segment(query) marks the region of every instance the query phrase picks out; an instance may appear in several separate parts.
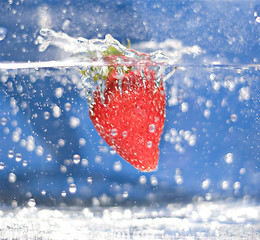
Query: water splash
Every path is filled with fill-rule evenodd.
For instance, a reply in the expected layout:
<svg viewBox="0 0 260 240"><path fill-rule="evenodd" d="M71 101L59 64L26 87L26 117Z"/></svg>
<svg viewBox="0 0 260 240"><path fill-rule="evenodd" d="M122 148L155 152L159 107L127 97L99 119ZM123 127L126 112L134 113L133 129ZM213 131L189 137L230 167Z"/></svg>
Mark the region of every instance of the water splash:
<svg viewBox="0 0 260 240"><path fill-rule="evenodd" d="M146 59L148 55L129 49L121 44L109 34L105 35L105 39L93 39L89 40L82 37L76 38L71 37L66 34L62 32L56 32L50 29L41 29L37 38L35 42L39 47L39 51L42 52L46 50L50 45L55 46L67 52L71 53L71 55L82 61L102 61L106 55L111 53L108 51L115 51L121 55L123 55L130 59ZM158 59L168 59L161 51L158 55ZM153 54L151 59L156 59ZM122 60L121 58L117 60Z"/></svg>

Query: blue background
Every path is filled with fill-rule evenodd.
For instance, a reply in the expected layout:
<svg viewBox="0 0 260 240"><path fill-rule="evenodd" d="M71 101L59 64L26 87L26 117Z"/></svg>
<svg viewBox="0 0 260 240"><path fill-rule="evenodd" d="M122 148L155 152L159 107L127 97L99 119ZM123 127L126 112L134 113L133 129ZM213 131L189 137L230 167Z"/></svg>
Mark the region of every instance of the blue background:
<svg viewBox="0 0 260 240"><path fill-rule="evenodd" d="M260 43L260 25L255 18L260 15L259 4L255 1L127 1L15 1L11 4L6 1L0 1L0 27L7 29L7 35L0 43L0 61L34 61L59 60L67 55L63 51L51 46L44 52L39 52L35 40L41 27L48 27L56 31L62 31L74 37L103 38L108 33L121 42L125 42L128 37L133 45L146 41L163 42L168 39L180 40L184 46L198 45L203 51L199 57L185 56L179 64L197 66L178 71L166 84L167 97L166 120L165 127L160 146L160 158L158 170L152 173L140 173L117 155L110 152L110 149L97 134L88 116L86 100L80 96L80 91L73 82L73 73L80 80L77 70L69 69L63 72L53 69L23 72L8 71L8 73L1 71L1 78L7 75L8 81L0 80L0 120L0 161L6 165L0 172L0 200L4 203L9 203L15 199L19 204L33 197L38 204L53 204L64 203L82 205L95 203L98 198L101 204L159 204L172 201L186 201L201 197L211 199L246 197L259 198L260 164L259 115L259 70L254 68L244 70L225 68L211 69L199 66L215 62L238 65L259 63ZM168 142L165 137L173 128L178 132L182 130L193 131L196 136L196 146L189 146L183 138L180 143L185 152L181 153L175 150L175 144ZM37 155L36 151L28 152L19 142L14 142L12 134L19 127L22 131L21 140L34 135L36 145L45 148L42 156ZM63 112L58 119L52 116L46 121L43 116L44 111L52 112L53 104L58 105ZM75 153L88 160L88 166L71 163ZM182 99L176 106L170 104L173 89L177 89ZM239 100L241 88L250 88L250 99ZM22 155L22 161L18 162L7 156L10 150ZM69 120L72 115L80 120L80 125L74 129L70 127ZM211 113L209 119L203 115L207 101L212 102ZM61 98L55 97L55 90L59 87L65 88ZM225 157L229 152L233 155L233 161L230 165L225 162ZM77 185L77 191L73 194L68 191L72 181ZM180 111L182 102L188 103L189 108L187 112ZM113 165L119 161L122 167L121 171L115 171ZM58 77L66 77L69 84L64 86ZM65 111L64 104L69 102L72 106L71 111ZM15 183L10 182L10 172L16 175ZM214 90L213 82L221 83L220 89ZM59 139L64 139L65 147L57 146ZM208 178L210 182L209 186L203 188L202 184ZM84 146L79 144L80 137L87 141ZM234 114L239 118L234 122L229 118ZM31 82L31 75L37 76L37 82ZM66 173L61 173L60 166L66 166ZM147 179L145 184L140 183L140 176ZM236 182L240 184L240 189L233 189ZM231 81L235 86L233 90L228 87ZM47 161L47 154L52 155L52 161ZM16 99L16 105L11 106L12 99ZM223 188L223 181L227 181L229 185ZM28 162L27 167L22 165L24 159ZM61 196L62 190L67 193L66 197ZM27 102L27 108L23 109L23 102ZM191 86L183 80L191 80ZM101 163L97 162L97 156L101 159ZM19 93L19 86L24 90ZM5 133L7 127L10 134ZM176 179L183 179L179 183ZM4 117L8 123L3 122Z"/></svg>

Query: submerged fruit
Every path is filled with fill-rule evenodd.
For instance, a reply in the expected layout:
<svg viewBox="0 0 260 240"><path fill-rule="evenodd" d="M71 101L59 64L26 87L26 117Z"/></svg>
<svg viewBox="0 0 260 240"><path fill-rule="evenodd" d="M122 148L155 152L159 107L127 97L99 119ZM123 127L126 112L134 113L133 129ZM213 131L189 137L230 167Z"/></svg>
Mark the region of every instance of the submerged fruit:
<svg viewBox="0 0 260 240"><path fill-rule="evenodd" d="M159 155L159 142L163 130L165 117L165 94L162 81L157 87L155 83L156 79L156 72L150 69L146 66L139 69L130 68L119 73L118 68L112 68L105 81L105 87L101 94L99 87L94 91L93 102L91 106L90 117L96 130L107 143L123 158L139 170L148 172L154 170L157 166Z"/></svg>

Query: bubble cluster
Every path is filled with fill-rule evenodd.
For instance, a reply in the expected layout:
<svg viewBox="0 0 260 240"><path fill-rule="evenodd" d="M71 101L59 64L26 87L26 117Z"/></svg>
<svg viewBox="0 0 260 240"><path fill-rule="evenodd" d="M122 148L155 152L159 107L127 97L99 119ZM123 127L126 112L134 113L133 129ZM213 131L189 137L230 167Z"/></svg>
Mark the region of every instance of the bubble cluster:
<svg viewBox="0 0 260 240"><path fill-rule="evenodd" d="M197 140L196 134L191 131L187 130L186 131L182 130L178 131L174 128L172 128L171 130L164 135L164 140L169 143L174 144L175 150L179 152L180 153L184 153L185 151L184 147L183 146L185 142L188 143L189 146L192 147L196 144L196 138Z"/></svg>

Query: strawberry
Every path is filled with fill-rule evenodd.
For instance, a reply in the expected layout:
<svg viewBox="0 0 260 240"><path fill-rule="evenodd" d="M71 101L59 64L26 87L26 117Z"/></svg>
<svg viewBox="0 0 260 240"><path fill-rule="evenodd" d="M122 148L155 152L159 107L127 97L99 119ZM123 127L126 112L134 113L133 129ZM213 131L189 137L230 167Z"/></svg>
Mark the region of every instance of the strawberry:
<svg viewBox="0 0 260 240"><path fill-rule="evenodd" d="M135 67L128 67L125 71L125 68L112 66L105 80L103 92L101 93L99 87L94 91L93 98L93 102L90 107L91 109L89 114L95 128L102 138L123 158L139 170L148 172L154 170L157 166L159 155L159 142L163 130L165 118L165 93L162 81L157 87L155 83L156 79L156 71L152 70L147 66L140 67L140 69L135 69Z"/></svg>

